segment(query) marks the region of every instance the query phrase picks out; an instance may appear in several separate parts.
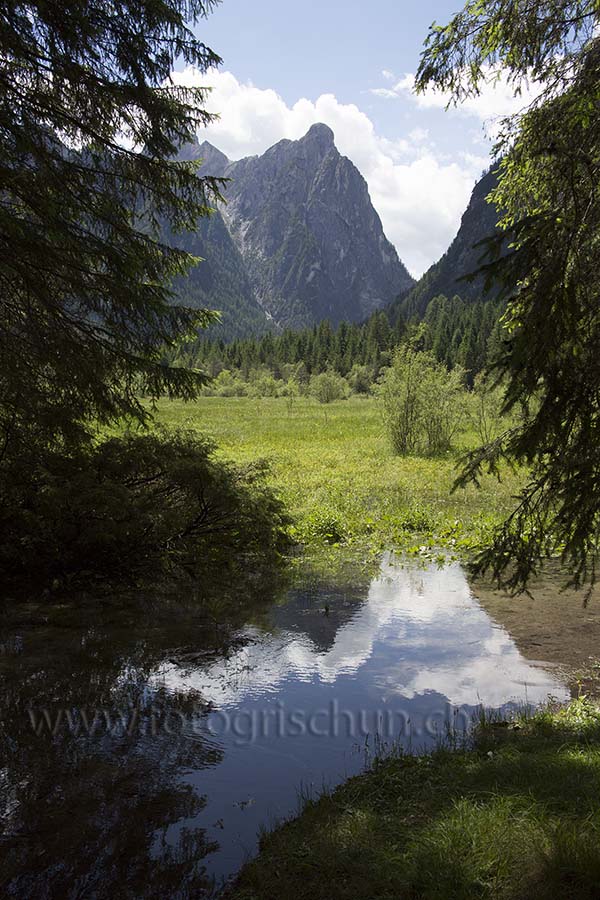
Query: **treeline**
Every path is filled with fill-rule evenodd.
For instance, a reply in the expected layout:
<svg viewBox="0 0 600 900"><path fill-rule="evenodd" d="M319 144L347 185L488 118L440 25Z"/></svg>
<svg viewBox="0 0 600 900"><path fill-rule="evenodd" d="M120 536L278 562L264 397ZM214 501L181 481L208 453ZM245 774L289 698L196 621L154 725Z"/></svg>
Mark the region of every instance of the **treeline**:
<svg viewBox="0 0 600 900"><path fill-rule="evenodd" d="M237 339L231 342L201 338L194 343L181 348L176 360L178 364L203 370L224 385L231 386L231 380L256 383L258 373L268 372L275 380L307 382L313 377L325 373L333 373L349 380L352 391L367 392L369 385L379 378L381 370L389 366L395 349L403 345L429 352L450 370L458 366L465 370L468 385L472 385L477 374L484 369L499 339L498 334L499 304L492 302L467 302L456 296L450 299L441 295L431 301L422 320L405 321L401 316L391 317L383 310L375 312L363 324L342 323L334 330L328 321L300 331L287 330L279 335L268 333L259 338Z"/></svg>

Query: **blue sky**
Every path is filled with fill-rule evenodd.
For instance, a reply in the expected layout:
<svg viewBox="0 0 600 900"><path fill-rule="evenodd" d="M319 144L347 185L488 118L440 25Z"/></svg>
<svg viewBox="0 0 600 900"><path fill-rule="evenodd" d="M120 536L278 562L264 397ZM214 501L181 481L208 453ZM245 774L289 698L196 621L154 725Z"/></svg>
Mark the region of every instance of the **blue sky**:
<svg viewBox="0 0 600 900"><path fill-rule="evenodd" d="M404 3L393 0L306 0L301 3L291 3L284 0L226 0L197 28L198 33L224 58L225 68L234 70L240 79L250 79L264 87L275 87L289 104L304 95L312 96L331 91L343 102L354 102L367 87L379 84L382 69L414 71L418 61L422 42L432 21L445 22L460 5L456 0L426 0Z"/></svg>
<svg viewBox="0 0 600 900"><path fill-rule="evenodd" d="M418 3L400 3L396 0L305 0L301 4L274 0L226 0L196 27L196 34L225 60L220 70L202 75L189 69L174 76L184 83L210 85L213 89L208 107L220 114L220 121L201 134L234 159L264 151L279 139L301 137L315 121L324 121L334 129L337 147L355 163L367 180L372 200L383 221L384 229L412 273L418 276L446 250L456 231L475 181L489 161L494 116L513 111L518 107L504 84L488 90L459 110L444 111L447 98L430 92L419 99L412 93L412 82L428 27L434 21L445 24L461 5L459 0L422 0Z"/></svg>
<svg viewBox="0 0 600 900"><path fill-rule="evenodd" d="M424 39L432 22L446 23L461 6L460 0L427 0L405 3L394 0L345 0L305 0L301 4L279 0L225 0L196 31L223 58L225 69L234 73L239 80L252 82L261 88L274 88L290 106L303 96L314 100L323 93L333 93L342 104L355 103L368 114L380 132L391 139L403 137L414 127L439 127L438 139L446 145L448 136L460 140L463 123L455 117L424 113L416 117L411 102L395 104L367 93L388 83L382 76L383 70L399 74L416 71Z"/></svg>

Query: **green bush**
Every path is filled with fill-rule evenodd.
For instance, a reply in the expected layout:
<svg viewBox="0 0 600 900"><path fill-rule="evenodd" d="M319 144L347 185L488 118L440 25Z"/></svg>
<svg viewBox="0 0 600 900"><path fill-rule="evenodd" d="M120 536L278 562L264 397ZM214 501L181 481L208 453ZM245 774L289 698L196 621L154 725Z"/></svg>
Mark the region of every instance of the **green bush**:
<svg viewBox="0 0 600 900"><path fill-rule="evenodd" d="M394 452L401 455L415 453L433 456L451 450L453 440L461 427L466 398L463 370L458 368L449 371L429 353L402 346L395 352L391 366L385 370L377 391L382 401L384 420Z"/></svg>
<svg viewBox="0 0 600 900"><path fill-rule="evenodd" d="M470 403L469 416L472 427L476 434L480 444L487 444L499 437L501 433L511 425L510 421L501 415L504 395L502 388L487 379L480 373L475 379Z"/></svg>
<svg viewBox="0 0 600 900"><path fill-rule="evenodd" d="M189 573L194 579L236 564L257 566L274 562L285 548L287 520L281 504L265 483L266 463L260 462L239 467L216 457L214 444L191 430L160 430L150 433L108 438L95 446L91 442L67 453L52 450L4 461L0 471L0 577L5 581L35 580L42 582L105 579Z"/></svg>
<svg viewBox="0 0 600 900"><path fill-rule="evenodd" d="M272 373L266 369L255 369L250 372L248 382L248 395L255 398L274 397L280 396L286 386L281 379L276 379Z"/></svg>
<svg viewBox="0 0 600 900"><path fill-rule="evenodd" d="M317 375L313 375L310 381L309 391L311 395L321 403L326 404L337 400L344 399L348 396L348 384L342 376L333 371L328 371Z"/></svg>
<svg viewBox="0 0 600 900"><path fill-rule="evenodd" d="M240 397L248 395L248 384L241 377L239 373L228 370L222 370L214 380L208 384L204 391L204 393L210 396L233 397Z"/></svg>
<svg viewBox="0 0 600 900"><path fill-rule="evenodd" d="M354 364L347 376L347 380L352 393L366 395L371 392L373 378L371 371L367 365Z"/></svg>
<svg viewBox="0 0 600 900"><path fill-rule="evenodd" d="M308 534L313 537L321 539L328 544L338 544L342 543L346 540L347 536L346 528L337 514L331 510L325 509L318 509L307 517L306 523Z"/></svg>

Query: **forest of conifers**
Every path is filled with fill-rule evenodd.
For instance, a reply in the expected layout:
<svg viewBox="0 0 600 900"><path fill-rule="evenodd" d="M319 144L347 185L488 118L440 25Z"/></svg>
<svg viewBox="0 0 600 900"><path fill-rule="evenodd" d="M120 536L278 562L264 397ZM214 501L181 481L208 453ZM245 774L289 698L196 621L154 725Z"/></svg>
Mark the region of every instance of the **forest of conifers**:
<svg viewBox="0 0 600 900"><path fill-rule="evenodd" d="M431 300L423 320L411 319L407 322L398 310L379 310L361 324L342 322L335 330L327 320L304 330L286 330L279 334L268 333L256 338L236 339L229 343L204 337L182 348L176 358L178 364L205 369L212 376L218 376L224 370L238 373L245 380L253 370L266 369L277 379L294 378L301 383L314 374L332 371L344 377L357 373L357 367L366 367L360 383L375 381L383 367L389 366L393 350L401 344L408 344L416 349L428 350L450 369L460 365L465 371L468 386L472 385L475 377L491 361L500 341L500 319L501 305L497 302L467 302L456 296L450 299L442 295Z"/></svg>

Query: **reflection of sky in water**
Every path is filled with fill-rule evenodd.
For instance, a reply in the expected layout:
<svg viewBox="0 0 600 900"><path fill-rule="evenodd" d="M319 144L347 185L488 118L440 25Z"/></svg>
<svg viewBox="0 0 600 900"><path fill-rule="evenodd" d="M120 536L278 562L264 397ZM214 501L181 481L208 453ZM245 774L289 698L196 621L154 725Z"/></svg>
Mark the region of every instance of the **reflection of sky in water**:
<svg viewBox="0 0 600 900"><path fill-rule="evenodd" d="M182 824L207 826L223 849L207 863L219 876L231 873L254 848L257 828L296 811L298 787L317 790L360 770L364 758L356 749L364 740L364 725L371 732L376 729L375 709L385 713L402 743L415 749L433 743L432 722L442 728L459 706L467 719L479 704L492 708L527 702L540 703L550 695L567 700L567 689L544 669L527 663L506 631L495 625L473 596L459 565L421 570L396 566L385 562L380 577L373 581L363 603L355 606L325 648L310 637L323 621L323 602L316 596L310 609L293 621L294 628L279 627L267 634L247 628L248 645L203 669L183 669L172 663L161 669L159 678L168 688L180 691L195 689L218 708L212 718L213 740L225 750L223 760L214 768L188 773L187 780L210 798L199 820ZM277 725L297 711L302 713L303 728ZM206 722L197 722L199 733L206 737Z"/></svg>

